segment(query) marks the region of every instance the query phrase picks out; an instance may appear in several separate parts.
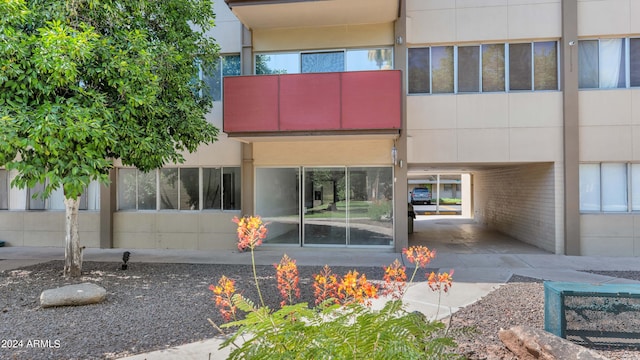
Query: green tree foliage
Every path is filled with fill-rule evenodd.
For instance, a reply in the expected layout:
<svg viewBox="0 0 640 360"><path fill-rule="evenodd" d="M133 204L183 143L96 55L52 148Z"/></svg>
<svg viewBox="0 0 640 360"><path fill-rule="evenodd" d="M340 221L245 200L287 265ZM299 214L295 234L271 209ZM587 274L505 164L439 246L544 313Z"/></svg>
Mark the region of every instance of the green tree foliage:
<svg viewBox="0 0 640 360"><path fill-rule="evenodd" d="M120 159L124 165L133 165L145 172L169 162L182 162L184 151L194 152L200 144L216 141L218 130L204 119L212 104L197 75L200 68L209 75L217 58L218 46L203 34L213 26L214 15L211 0L122 0L116 1L82 0L61 1L51 0L0 0L0 156L0 166L19 171L12 185L20 187L46 184L41 196L45 197L62 185L66 199L77 199L92 179L106 184L114 159Z"/></svg>

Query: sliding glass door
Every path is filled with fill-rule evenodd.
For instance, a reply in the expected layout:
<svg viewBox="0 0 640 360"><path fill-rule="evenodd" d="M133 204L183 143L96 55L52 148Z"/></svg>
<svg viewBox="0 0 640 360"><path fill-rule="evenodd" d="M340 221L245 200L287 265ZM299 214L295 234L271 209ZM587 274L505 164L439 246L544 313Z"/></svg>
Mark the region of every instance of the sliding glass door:
<svg viewBox="0 0 640 360"><path fill-rule="evenodd" d="M303 218L304 230L303 234L304 244L323 245L346 245L347 229L346 202L346 171L345 167L331 168L316 167L318 168L304 168L304 209Z"/></svg>
<svg viewBox="0 0 640 360"><path fill-rule="evenodd" d="M348 208L349 230L348 235L349 245L391 245L393 240L393 182L392 169L388 167L355 167L348 168L349 190Z"/></svg>
<svg viewBox="0 0 640 360"><path fill-rule="evenodd" d="M269 234L265 242L271 244L287 244L307 246L383 246L388 247L393 245L393 176L391 167L305 167L301 168L256 168L256 214L260 215L268 222Z"/></svg>
<svg viewBox="0 0 640 360"><path fill-rule="evenodd" d="M300 244L300 188L299 184L300 180L300 168L256 168L256 214L262 216L263 220L269 223L268 226L269 233L265 243L274 244Z"/></svg>

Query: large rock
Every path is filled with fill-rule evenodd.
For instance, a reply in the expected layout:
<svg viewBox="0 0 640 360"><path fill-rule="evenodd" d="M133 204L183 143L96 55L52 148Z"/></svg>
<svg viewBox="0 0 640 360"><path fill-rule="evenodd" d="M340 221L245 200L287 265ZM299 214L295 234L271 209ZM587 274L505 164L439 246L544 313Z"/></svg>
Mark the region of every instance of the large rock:
<svg viewBox="0 0 640 360"><path fill-rule="evenodd" d="M70 285L58 288L46 290L41 293L40 302L42 307L67 306L72 306L92 304L102 302L106 297L106 290L100 286L90 283L81 283L83 284Z"/></svg>
<svg viewBox="0 0 640 360"><path fill-rule="evenodd" d="M509 350L513 352L519 360L539 359L550 360L606 360L607 358L591 350L554 335L543 330L524 326L517 326L507 330L500 330L498 334L501 340Z"/></svg>

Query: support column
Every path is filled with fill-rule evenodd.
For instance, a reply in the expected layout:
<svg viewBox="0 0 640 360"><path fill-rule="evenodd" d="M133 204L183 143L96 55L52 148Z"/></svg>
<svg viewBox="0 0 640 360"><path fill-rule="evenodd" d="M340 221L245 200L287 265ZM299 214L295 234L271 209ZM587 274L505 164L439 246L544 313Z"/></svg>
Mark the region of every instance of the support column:
<svg viewBox="0 0 640 360"><path fill-rule="evenodd" d="M564 137L563 141L564 159L564 231L565 243L564 250L566 255L581 255L580 239L579 182L579 119L578 104L579 100L578 91L578 21L577 0L562 0L562 26L561 57L562 61L561 72L561 80L563 96Z"/></svg>
<svg viewBox="0 0 640 360"><path fill-rule="evenodd" d="M242 143L241 151L242 153L242 166L241 171L242 179L242 183L241 187L242 195L241 207L242 215L254 215L254 178L253 145L249 143ZM242 26L242 52L241 57L242 75L252 75L254 72L254 63L252 47L252 32L247 28Z"/></svg>
<svg viewBox="0 0 640 360"><path fill-rule="evenodd" d="M395 222L394 233L395 244L394 248L396 252L400 252L409 246L408 241L408 201L407 196L408 192L407 159L407 143L406 88L407 61L406 32L406 0L399 0L399 16L395 23L395 32L394 61L395 69L402 70L403 76L401 89L402 93L401 116L402 117L400 134L395 144L397 151L397 162L394 168L394 207L395 211L394 222Z"/></svg>

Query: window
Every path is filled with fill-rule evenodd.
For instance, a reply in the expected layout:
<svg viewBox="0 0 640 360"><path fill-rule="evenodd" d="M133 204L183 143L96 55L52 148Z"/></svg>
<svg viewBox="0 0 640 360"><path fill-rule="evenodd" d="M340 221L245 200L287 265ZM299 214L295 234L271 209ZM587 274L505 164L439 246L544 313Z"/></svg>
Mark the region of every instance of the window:
<svg viewBox="0 0 640 360"><path fill-rule="evenodd" d="M223 210L241 210L241 201L240 192L241 184L240 169L239 167L235 168L225 167L223 170Z"/></svg>
<svg viewBox="0 0 640 360"><path fill-rule="evenodd" d="M199 210L203 209L240 210L240 194L241 180L239 167L226 167L224 168L202 168L202 182L201 179L201 168L164 168L146 173L140 171L136 169L119 169L117 185L118 205L118 210ZM200 200L202 196L202 207Z"/></svg>
<svg viewBox="0 0 640 360"><path fill-rule="evenodd" d="M156 210L156 172L152 171L145 173L136 169L119 169L117 185L118 187L118 208L122 210Z"/></svg>
<svg viewBox="0 0 640 360"><path fill-rule="evenodd" d="M39 183L30 188L22 189L14 188L10 185L12 177L15 173L11 174L4 169L0 169L0 210L65 210L64 197L64 190L60 187L52 191L47 199L40 196L45 187L44 183ZM80 196L79 203L79 210L98 210L100 207L100 187L98 181L92 181Z"/></svg>
<svg viewBox="0 0 640 360"><path fill-rule="evenodd" d="M328 52L306 53L301 53L301 72L304 73L337 72L345 71L345 57L343 51L337 51L335 52Z"/></svg>
<svg viewBox="0 0 640 360"><path fill-rule="evenodd" d="M352 49L329 51L295 52L293 53L269 53L257 54L255 58L255 74L259 75L276 74L314 73L331 72L354 71L384 70L393 68L393 52L392 48L370 48L366 49Z"/></svg>
<svg viewBox="0 0 640 360"><path fill-rule="evenodd" d="M277 74L300 73L300 68L299 53L278 53L276 54L257 54L255 60L255 74L260 75Z"/></svg>
<svg viewBox="0 0 640 360"><path fill-rule="evenodd" d="M430 93L430 48L408 48L408 77L409 75L408 85L409 93L415 94L418 93Z"/></svg>
<svg viewBox="0 0 640 360"><path fill-rule="evenodd" d="M532 52L530 43L523 44L509 44L509 90L532 90L532 68L531 60Z"/></svg>
<svg viewBox="0 0 640 360"><path fill-rule="evenodd" d="M602 211L609 212L624 211L628 211L627 198L627 168L626 164L605 163L601 165L601 181Z"/></svg>
<svg viewBox="0 0 640 360"><path fill-rule="evenodd" d="M630 86L635 87L640 86L640 38L633 38L629 40L629 48L630 56L629 54L630 62Z"/></svg>
<svg viewBox="0 0 640 360"><path fill-rule="evenodd" d="M604 163L600 164L580 164L580 210L588 212L621 212L636 211L640 210L640 164L614 163ZM631 194L628 193L630 188Z"/></svg>
<svg viewBox="0 0 640 360"><path fill-rule="evenodd" d="M537 43L509 44L509 90L558 90L557 59L557 47L556 42L535 42Z"/></svg>
<svg viewBox="0 0 640 360"><path fill-rule="evenodd" d="M558 90L558 61L556 41L508 44L491 44L456 46L446 46L415 48L408 48L408 90L410 94L464 93L485 92Z"/></svg>
<svg viewBox="0 0 640 360"><path fill-rule="evenodd" d="M0 210L7 210L9 207L9 189L10 191L9 182L9 176L8 171L4 169L0 169Z"/></svg>
<svg viewBox="0 0 640 360"><path fill-rule="evenodd" d="M479 92L480 88L480 46L462 46L458 48L458 92Z"/></svg>
<svg viewBox="0 0 640 360"><path fill-rule="evenodd" d="M441 47L431 47L432 79L432 93L454 93L454 65L453 46L443 46Z"/></svg>
<svg viewBox="0 0 640 360"><path fill-rule="evenodd" d="M349 50L346 53L346 71L356 71L379 70L384 70L393 69L393 52L391 48L379 48L375 49Z"/></svg>
<svg viewBox="0 0 640 360"><path fill-rule="evenodd" d="M558 67L557 44L554 40L547 42L534 42L534 90L558 90Z"/></svg>
<svg viewBox="0 0 640 360"><path fill-rule="evenodd" d="M505 90L505 59L504 44L491 44L482 46L482 92L496 92Z"/></svg>
<svg viewBox="0 0 640 360"><path fill-rule="evenodd" d="M626 69L625 62L626 56L625 43L625 39L602 39L598 40L582 40L578 42L579 72L579 88L622 88L626 87Z"/></svg>
<svg viewBox="0 0 640 360"><path fill-rule="evenodd" d="M220 101L222 98L222 89L223 83L222 79L227 76L238 76L241 72L240 55L222 55L219 59L211 76L205 76L204 79L207 85L210 95L214 101Z"/></svg>
<svg viewBox="0 0 640 360"><path fill-rule="evenodd" d="M640 211L640 164L631 164L631 195L632 211Z"/></svg>
<svg viewBox="0 0 640 360"><path fill-rule="evenodd" d="M226 167L224 168L203 168L203 189L204 209L240 210L241 206L240 199L241 201L240 192L241 186L240 167Z"/></svg>

